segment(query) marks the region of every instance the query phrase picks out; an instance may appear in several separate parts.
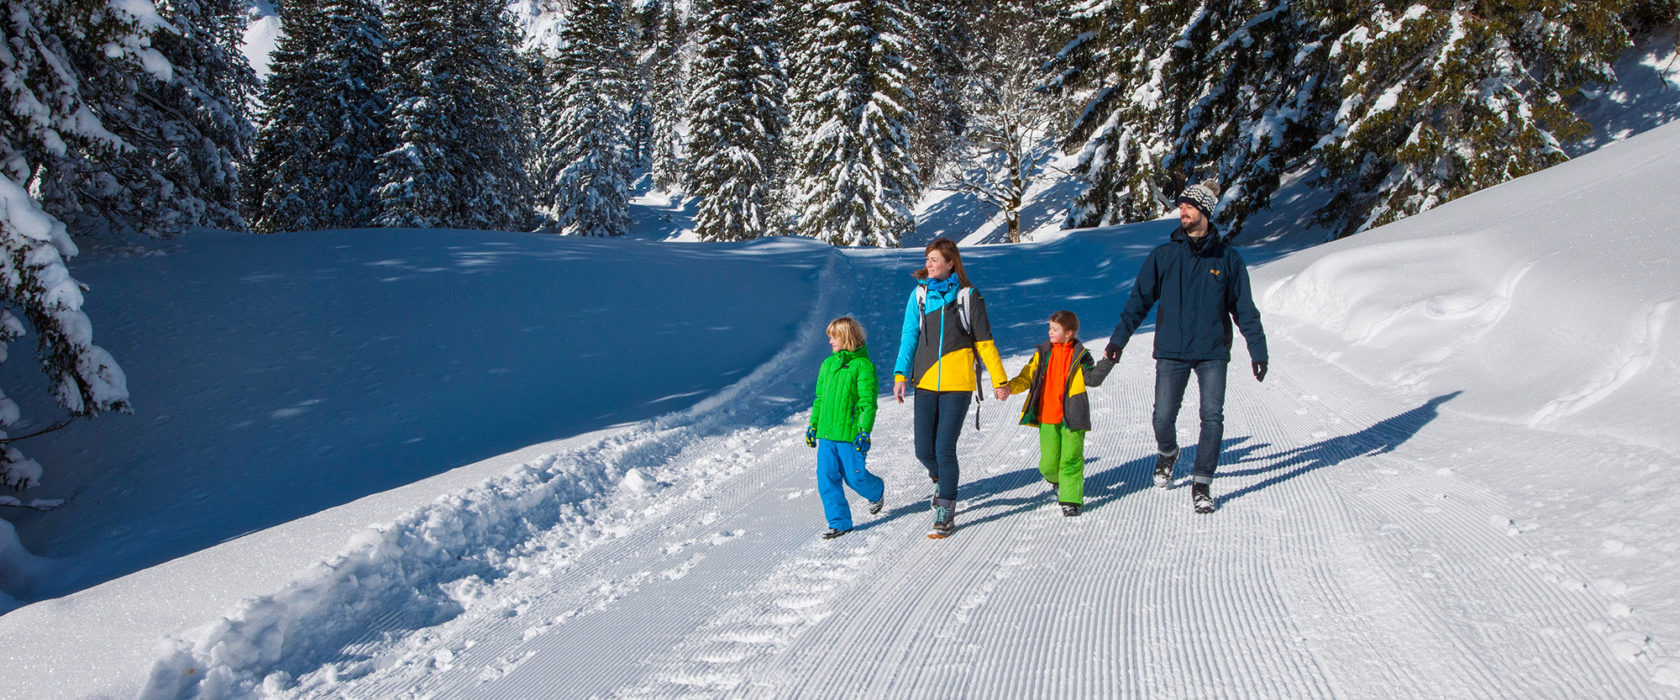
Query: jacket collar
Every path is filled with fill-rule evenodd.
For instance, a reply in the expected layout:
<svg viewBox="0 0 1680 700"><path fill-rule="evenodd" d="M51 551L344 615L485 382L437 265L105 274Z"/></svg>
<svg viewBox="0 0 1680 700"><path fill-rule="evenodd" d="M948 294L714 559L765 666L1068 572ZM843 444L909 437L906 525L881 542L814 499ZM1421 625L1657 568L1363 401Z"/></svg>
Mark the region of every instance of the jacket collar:
<svg viewBox="0 0 1680 700"><path fill-rule="evenodd" d="M930 278L922 280L922 284L927 287L930 292L938 293L942 295L956 289L958 285L958 281L954 273L943 280L935 280Z"/></svg>
<svg viewBox="0 0 1680 700"><path fill-rule="evenodd" d="M1182 226L1174 230L1171 237L1171 241L1183 243L1195 255L1203 257L1215 257L1221 252L1223 245L1217 227L1210 222L1208 233L1199 246L1185 231Z"/></svg>
<svg viewBox="0 0 1680 700"><path fill-rule="evenodd" d="M1039 344L1036 348L1045 358L1049 358L1049 354L1054 348L1054 344L1047 339ZM1076 338L1070 342L1070 344L1076 358L1084 348L1082 342Z"/></svg>
<svg viewBox="0 0 1680 700"><path fill-rule="evenodd" d="M849 350L840 350L835 352L836 356L840 357L842 362L848 362L859 357L867 356L867 345L860 345L859 347Z"/></svg>

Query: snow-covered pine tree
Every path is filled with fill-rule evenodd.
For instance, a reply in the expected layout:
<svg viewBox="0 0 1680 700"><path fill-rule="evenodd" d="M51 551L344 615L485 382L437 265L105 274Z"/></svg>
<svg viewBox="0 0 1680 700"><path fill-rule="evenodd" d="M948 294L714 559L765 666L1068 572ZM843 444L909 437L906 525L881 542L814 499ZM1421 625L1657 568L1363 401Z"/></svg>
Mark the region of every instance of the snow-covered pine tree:
<svg viewBox="0 0 1680 700"><path fill-rule="evenodd" d="M82 207L70 224L77 230L106 229L168 238L194 226L240 231L248 229L240 210L239 164L245 159L254 131L247 108L259 85L241 49L246 22L245 5L241 0L160 0L156 9L168 28L153 33L150 43L169 64L168 72L114 71L97 67L103 48L94 37L82 38L72 59L87 76L88 97L103 123L128 146L114 156L82 163L77 185Z"/></svg>
<svg viewBox="0 0 1680 700"><path fill-rule="evenodd" d="M1173 195L1167 191L1173 178L1160 167L1161 158L1172 149L1171 135L1164 120L1172 46L1184 34L1201 3L1178 0L1132 3L1111 0L1074 0L1066 12L1070 39L1046 65L1049 74L1043 86L1078 108L1071 127L1062 141L1064 151L1080 153L1075 172L1083 177L1083 187L1071 207L1064 227L1103 226L1154 218L1163 211Z"/></svg>
<svg viewBox="0 0 1680 700"><path fill-rule="evenodd" d="M466 153L475 155L476 166L467 172L473 183L464 202L467 212L477 219L471 227L498 230L530 230L537 221L534 210L534 192L526 165L532 156L534 128L529 122L532 76L518 50L522 37L505 4L496 0L481 0L468 4L468 23L476 40L469 44L472 75L480 102L472 116L476 128L466 132Z"/></svg>
<svg viewBox="0 0 1680 700"><path fill-rule="evenodd" d="M694 63L695 82L689 108L692 118L689 173L685 191L701 199L695 219L696 232L703 241L746 240L777 232L781 217L775 208L785 156L786 105L787 83L772 25L771 0L707 0L699 8L699 50Z"/></svg>
<svg viewBox="0 0 1680 700"><path fill-rule="evenodd" d="M939 167L953 160L960 137L968 127L969 116L964 92L976 70L967 60L974 55L974 43L993 38L984 35L993 27L976 28L985 14L995 9L994 3L965 0L911 0L911 18L918 20L917 26L909 27L912 53L906 58L914 68L908 71L911 89L916 98L911 108L918 118L911 126L912 160L919 165L918 178L928 183L939 177ZM1008 32L1021 28L998 27Z"/></svg>
<svg viewBox="0 0 1680 700"><path fill-rule="evenodd" d="M688 65L690 28L679 13L675 2L667 1L660 5L657 22L651 25L652 45L647 57L645 69L649 82L647 90L651 114L649 156L649 167L653 186L665 191L679 190L686 175L684 127L689 73Z"/></svg>
<svg viewBox="0 0 1680 700"><path fill-rule="evenodd" d="M1341 237L1424 211L1455 198L1565 160L1560 143L1582 132L1584 125L1566 103L1582 85L1614 80L1609 63L1628 42L1612 4L1545 0L1524 4L1433 2L1393 9L1386 3L1362 5L1354 16L1329 17L1340 30L1330 43L1329 56L1343 68L1333 128L1317 144L1326 168L1320 184L1335 194L1318 215Z"/></svg>
<svg viewBox="0 0 1680 700"><path fill-rule="evenodd" d="M285 32L271 55L271 72L264 89L262 123L254 143L246 188L247 211L256 232L366 227L376 223L377 157L391 148L384 91L388 72L382 55L385 45L382 12L369 0L294 0L281 6L280 15Z"/></svg>
<svg viewBox="0 0 1680 700"><path fill-rule="evenodd" d="M264 85L258 130L254 140L244 186L245 211L254 231L261 233L292 230L314 230L327 228L317 195L326 184L320 176L319 160L329 140L327 122L336 110L329 111L326 82L331 79L326 70L325 46L329 41L321 0L289 0L278 9L283 32L270 55L270 73Z"/></svg>
<svg viewBox="0 0 1680 700"><path fill-rule="evenodd" d="M811 58L814 54L815 39L814 32L821 10L819 6L796 2L783 1L776 4L775 24L779 38L778 45L783 48L784 65L788 80L788 92L786 98L789 120L785 141L791 153L803 153L815 134L817 112L809 108L820 91L816 83L816 62ZM797 189L791 185L783 190Z"/></svg>
<svg viewBox="0 0 1680 700"><path fill-rule="evenodd" d="M170 64L150 46L150 38L165 22L145 5L88 5L37 0L7 0L4 18L6 40L0 44L0 72L10 78L0 82L0 211L0 362L8 358L8 344L32 330L38 335L37 354L57 401L74 417L130 409L124 373L107 351L93 344L92 325L83 308L83 288L70 275L66 260L78 253L63 222L42 206L42 188L52 183L63 187L61 203L75 205L72 174L80 161L114 156L123 145L100 121L83 93L90 89L77 67L122 73L149 70L167 77ZM41 480L42 467L16 447L15 438L0 430L0 483L13 488L28 488ZM105 48L97 59L79 65L70 56L75 39L98 39ZM0 392L0 428L11 428L21 419L19 406Z"/></svg>
<svg viewBox="0 0 1680 700"><path fill-rule="evenodd" d="M943 179L943 186L974 195L1002 211L1007 222L1009 242L1021 241L1020 213L1028 189L1053 145L1051 130L1057 126L1057 102L1039 88L1041 60L1054 48L1046 26L1053 18L1040 15L1038 3L1027 0L1002 0L972 16L973 40L955 60L968 69L954 76L960 88L960 111L966 115L966 127L951 150L952 160Z"/></svg>
<svg viewBox="0 0 1680 700"><path fill-rule="evenodd" d="M1212 174L1224 187L1215 214L1226 236L1236 236L1250 213L1267 206L1285 171L1310 150L1316 140L1327 92L1322 80L1330 70L1314 17L1300 15L1291 0L1209 2L1179 42L1173 45L1171 93L1178 96L1161 103L1169 109L1161 118L1176 136L1174 147L1161 161L1163 169L1195 182Z"/></svg>
<svg viewBox="0 0 1680 700"><path fill-rule="evenodd" d="M804 102L796 106L807 142L800 144L801 158L797 174L800 233L837 245L894 247L915 228L912 208L920 192L919 172L911 157L909 127L914 123L913 100L904 58L909 52L907 29L915 24L902 0L847 0L818 7L812 37L805 49L801 95Z"/></svg>
<svg viewBox="0 0 1680 700"><path fill-rule="evenodd" d="M497 0L396 0L387 8L386 29L390 47L392 124L396 145L378 158L381 226L520 230L530 222L530 187L523 168L527 149L520 83L527 78L515 47L518 39L510 18Z"/></svg>
<svg viewBox="0 0 1680 700"><path fill-rule="evenodd" d="M566 235L618 236L629 230L628 203L631 164L628 149L627 109L633 86L624 4L619 0L575 0L561 35L561 46L543 103L537 178L539 207L552 228Z"/></svg>
<svg viewBox="0 0 1680 700"><path fill-rule="evenodd" d="M320 191L327 204L325 225L334 229L374 226L379 214L378 198L373 195L378 185L378 157L392 148L386 91L390 78L384 56L387 46L382 9L373 0L323 0L329 41L325 49L325 64L328 70L327 95L338 104L338 109L329 113L333 127L323 159L323 178L326 186Z"/></svg>

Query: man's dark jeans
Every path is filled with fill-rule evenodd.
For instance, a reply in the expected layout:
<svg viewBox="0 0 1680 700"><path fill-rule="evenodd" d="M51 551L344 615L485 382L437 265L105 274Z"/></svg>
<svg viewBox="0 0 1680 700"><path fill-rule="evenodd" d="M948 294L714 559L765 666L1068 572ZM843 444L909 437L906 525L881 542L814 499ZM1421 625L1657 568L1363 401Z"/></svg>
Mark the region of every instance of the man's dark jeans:
<svg viewBox="0 0 1680 700"><path fill-rule="evenodd" d="M973 395L973 391L956 391L938 392L917 388L914 395L914 440L916 456L927 469L929 476L938 479L938 497L947 500L956 500L960 475L957 457L957 444Z"/></svg>
<svg viewBox="0 0 1680 700"><path fill-rule="evenodd" d="M1211 483L1218 463L1223 433L1223 407L1229 361L1223 360L1183 361L1157 358L1156 391L1153 418L1153 425L1160 454L1173 454L1177 452L1176 420L1191 373L1196 374L1200 395L1200 431L1192 480L1197 483Z"/></svg>

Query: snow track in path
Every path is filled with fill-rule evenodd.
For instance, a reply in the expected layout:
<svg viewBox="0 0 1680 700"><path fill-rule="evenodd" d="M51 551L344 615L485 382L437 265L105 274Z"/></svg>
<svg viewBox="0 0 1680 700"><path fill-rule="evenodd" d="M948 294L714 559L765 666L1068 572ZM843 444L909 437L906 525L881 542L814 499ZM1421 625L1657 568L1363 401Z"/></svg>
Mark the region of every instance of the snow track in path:
<svg viewBox="0 0 1680 700"><path fill-rule="evenodd" d="M1153 441L1142 424L1149 409L1133 400L1152 383L1150 368L1124 364L1098 396L1084 516L1064 519L1035 469L1036 437L989 403L985 430L964 433L965 478L955 537L927 541L929 484L910 452L908 407L884 402L872 467L889 481L888 510L874 519L855 508L858 530L831 542L816 537L822 524L796 416L780 428L743 430L728 447L748 464L706 497L687 500L647 526L590 552L552 579L531 582L532 612L448 630L433 646L470 647L443 666L430 651L358 682L322 687L334 694L504 697L742 695L766 697L1108 695L1163 697L1663 697L1651 680L1657 649L1626 622L1606 615L1615 603L1562 562L1524 548L1519 526L1499 518L1507 506L1450 467L1412 459L1409 447L1424 431L1487 431L1483 425L1449 427L1437 409L1451 398L1411 407L1358 396L1350 379L1326 368L1233 386L1227 418L1227 461L1215 486L1222 510L1208 517L1192 513L1183 479L1166 492L1147 486ZM713 456L695 448L669 471L696 470ZM550 619L534 629L514 617Z"/></svg>

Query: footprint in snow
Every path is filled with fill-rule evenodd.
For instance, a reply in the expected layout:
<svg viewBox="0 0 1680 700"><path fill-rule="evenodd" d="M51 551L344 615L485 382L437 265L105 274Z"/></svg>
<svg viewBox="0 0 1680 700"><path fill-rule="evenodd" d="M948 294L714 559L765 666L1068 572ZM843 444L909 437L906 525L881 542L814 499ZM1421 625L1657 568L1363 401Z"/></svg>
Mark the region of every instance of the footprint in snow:
<svg viewBox="0 0 1680 700"><path fill-rule="evenodd" d="M1649 637L1643 633L1634 631L1622 631L1611 634L1606 638L1613 654L1621 660L1630 662L1635 660L1644 653L1649 642Z"/></svg>

